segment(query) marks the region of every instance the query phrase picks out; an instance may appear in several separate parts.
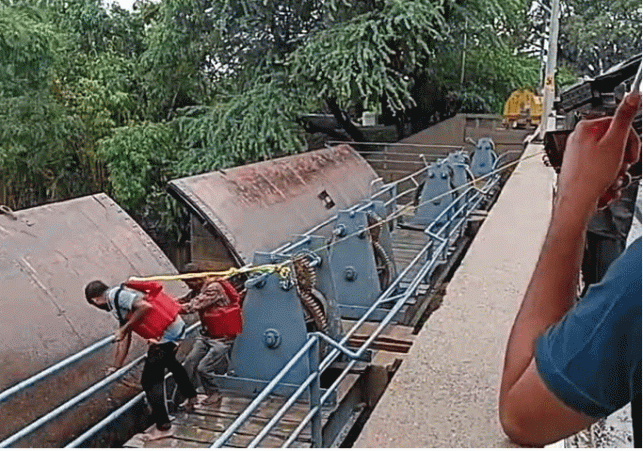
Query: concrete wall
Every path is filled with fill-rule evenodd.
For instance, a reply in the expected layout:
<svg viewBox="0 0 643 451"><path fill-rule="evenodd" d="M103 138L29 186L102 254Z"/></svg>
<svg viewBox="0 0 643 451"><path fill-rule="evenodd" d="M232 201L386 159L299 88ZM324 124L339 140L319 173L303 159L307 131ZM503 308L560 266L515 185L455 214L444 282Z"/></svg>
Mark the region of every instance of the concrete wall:
<svg viewBox="0 0 643 451"><path fill-rule="evenodd" d="M420 169L424 166L420 154L429 161L443 157L455 149L463 147L469 151L473 151L473 145L468 142L467 137L475 141L483 137L491 138L496 145L496 153L501 154L508 152L517 152L509 155L503 161L510 161L518 157L523 148L523 140L533 130L518 130L506 129L502 127L502 117L494 115L473 115L459 114L449 119L434 125L391 146L376 147L361 153L386 182L393 181Z"/></svg>
<svg viewBox="0 0 643 451"><path fill-rule="evenodd" d="M375 409L354 446L360 448L392 447L399 448L414 448L507 447L512 445L502 431L498 417L498 392L505 348L510 329L538 258L549 220L552 198L553 171L543 165L540 156L541 147L531 146L524 153L533 157L521 161L508 181L447 288L443 304L428 320L416 338L409 354L404 360Z"/></svg>

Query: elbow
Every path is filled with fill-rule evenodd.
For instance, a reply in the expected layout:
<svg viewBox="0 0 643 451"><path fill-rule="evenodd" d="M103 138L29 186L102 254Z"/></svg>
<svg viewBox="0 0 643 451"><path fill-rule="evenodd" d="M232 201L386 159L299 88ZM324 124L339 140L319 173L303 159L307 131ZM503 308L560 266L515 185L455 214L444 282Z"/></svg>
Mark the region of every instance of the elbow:
<svg viewBox="0 0 643 451"><path fill-rule="evenodd" d="M500 408L500 423L503 431L508 438L513 442L522 445L527 445L525 438L526 435L516 418L515 418L505 409Z"/></svg>
<svg viewBox="0 0 643 451"><path fill-rule="evenodd" d="M544 441L539 430L540 429L536 421L519 408L512 406L510 402L505 402L500 404L499 413L499 418L501 426L504 432L511 441L521 446L538 447L546 445L550 441Z"/></svg>

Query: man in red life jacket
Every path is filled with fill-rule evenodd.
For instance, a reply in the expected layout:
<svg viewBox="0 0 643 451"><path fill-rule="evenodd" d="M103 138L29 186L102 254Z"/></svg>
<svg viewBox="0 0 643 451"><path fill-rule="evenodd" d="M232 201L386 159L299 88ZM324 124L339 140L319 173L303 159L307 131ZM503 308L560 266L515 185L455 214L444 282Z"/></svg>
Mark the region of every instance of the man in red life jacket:
<svg viewBox="0 0 643 451"><path fill-rule="evenodd" d="M129 351L132 330L150 343L141 379L141 383L152 408L152 416L157 428L145 435L144 439L153 440L171 436L173 432L165 403L163 382L166 368L172 373L182 395L188 399L188 404L192 405L196 403L196 392L184 368L176 359L176 351L180 342L186 337L186 325L178 314L181 308L177 302L162 291L162 285L155 282L129 282L123 286L109 287L100 281L92 281L85 288L86 299L89 303L102 310L111 312L120 323L115 332L115 339L118 343L113 366L108 368L109 374L122 366Z"/></svg>
<svg viewBox="0 0 643 451"><path fill-rule="evenodd" d="M202 327L190 353L183 362L192 383L197 386L201 383L207 397L199 403L205 405L216 403L222 398L215 382L215 375L224 374L228 368L230 352L234 338L240 331L241 319L239 295L232 284L226 280L217 280L205 278L184 280L191 289L189 293L178 300L183 306L182 314L198 313L200 318ZM185 273L197 273L202 270L194 263L189 263L185 269ZM232 315L227 313L233 308Z"/></svg>

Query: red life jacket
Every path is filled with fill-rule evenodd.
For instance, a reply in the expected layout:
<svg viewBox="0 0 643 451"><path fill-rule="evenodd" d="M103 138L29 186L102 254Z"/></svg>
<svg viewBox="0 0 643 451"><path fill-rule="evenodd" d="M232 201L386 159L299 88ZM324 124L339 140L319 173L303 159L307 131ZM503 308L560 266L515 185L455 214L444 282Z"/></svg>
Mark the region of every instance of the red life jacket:
<svg viewBox="0 0 643 451"><path fill-rule="evenodd" d="M145 282L129 281L125 285L130 288L147 294L146 301L152 305L152 308L147 311L140 321L133 325L132 330L145 339L159 339L167 328L176 319L181 308L177 301L165 293L161 284L157 282Z"/></svg>
<svg viewBox="0 0 643 451"><path fill-rule="evenodd" d="M226 280L219 280L217 281L223 289L226 295L230 301L230 305L223 307L213 306L198 312L202 324L209 336L216 338L223 338L221 337L233 338L240 334L242 330L242 315L239 294L231 283Z"/></svg>

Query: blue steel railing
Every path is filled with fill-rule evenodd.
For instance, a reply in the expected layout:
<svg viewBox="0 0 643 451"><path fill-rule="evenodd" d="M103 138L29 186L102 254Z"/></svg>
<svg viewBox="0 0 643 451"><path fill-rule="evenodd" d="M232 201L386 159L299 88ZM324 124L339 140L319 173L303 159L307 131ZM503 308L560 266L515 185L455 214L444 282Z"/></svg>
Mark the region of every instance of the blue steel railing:
<svg viewBox="0 0 643 451"><path fill-rule="evenodd" d="M77 395L0 442L0 448L5 448L12 445L70 409L121 377L146 358L144 353L125 366L94 384ZM0 403L5 401L17 393L43 380L84 357L91 355L114 341L114 336L105 338L22 382L0 393ZM194 331L199 326L198 322L186 328L187 333ZM125 411L120 408L121 414ZM108 418L114 416L113 412Z"/></svg>
<svg viewBox="0 0 643 451"><path fill-rule="evenodd" d="M320 332L310 333L307 342L212 445L213 448L223 447L240 427L247 421L253 413L268 397L296 364L308 353L311 373L247 446L251 448L258 446L285 414L308 388L310 394L310 409L308 413L285 441L282 447L288 447L295 441L307 425L311 423L311 439L314 447L322 447L321 422L321 407L329 398L352 368L364 355L369 347L415 293L421 283L427 279L448 254L450 244L456 234L461 232L470 215L490 193L501 176L492 172L482 189L469 185L425 230L430 239L414 258L342 339L338 342ZM378 307L396 300L388 313L367 340L356 350L350 350L345 344ZM351 360L326 391L320 398L319 376L342 354ZM402 294L397 293L403 280L410 272L426 255L426 260ZM333 348L322 362L316 365L315 360L321 340L327 343ZM291 246L281 247L281 252L286 252Z"/></svg>
<svg viewBox="0 0 643 451"><path fill-rule="evenodd" d="M98 351L110 344L114 341L114 335L109 336L87 347L75 354L66 358L59 362L7 389L0 393L0 404L6 401L14 395L31 386L53 375L77 361Z"/></svg>

